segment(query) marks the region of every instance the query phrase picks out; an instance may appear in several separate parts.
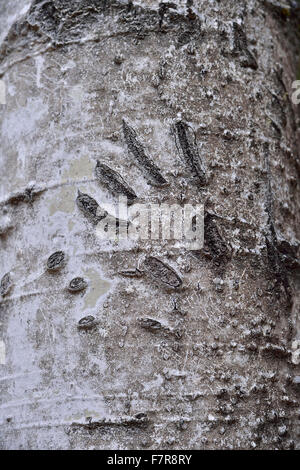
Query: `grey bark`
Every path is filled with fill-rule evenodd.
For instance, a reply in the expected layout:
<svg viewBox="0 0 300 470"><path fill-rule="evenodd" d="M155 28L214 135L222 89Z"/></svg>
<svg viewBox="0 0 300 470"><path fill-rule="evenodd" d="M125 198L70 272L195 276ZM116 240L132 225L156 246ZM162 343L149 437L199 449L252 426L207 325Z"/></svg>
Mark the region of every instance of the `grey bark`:
<svg viewBox="0 0 300 470"><path fill-rule="evenodd" d="M35 0L26 11L27 2L1 2L0 74L7 87L7 105L0 105L1 225L1 270L0 337L6 345L6 363L0 366L0 446L4 449L241 449L299 449L299 264L296 257L299 244L299 139L297 111L289 96L297 62L297 10L274 1L183 1L161 4L157 1ZM96 236L96 206L110 199L110 177L113 190L131 191L140 201L169 202L186 201L205 204L205 247L197 253L148 242L135 246L106 245ZM101 185L93 172L98 160L123 177L110 172L105 185ZM169 283L160 277L160 265L152 257L166 263L173 269ZM156 273L152 278L138 269L143 258ZM9 5L18 5L13 18Z"/></svg>

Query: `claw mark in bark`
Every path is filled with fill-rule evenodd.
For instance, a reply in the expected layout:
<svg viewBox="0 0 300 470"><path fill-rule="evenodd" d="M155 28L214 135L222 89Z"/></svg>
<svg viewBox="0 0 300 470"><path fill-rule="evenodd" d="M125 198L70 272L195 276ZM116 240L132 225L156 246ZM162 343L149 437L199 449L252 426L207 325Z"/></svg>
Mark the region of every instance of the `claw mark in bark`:
<svg viewBox="0 0 300 470"><path fill-rule="evenodd" d="M248 48L247 39L246 35L241 26L235 22L233 23L234 45L234 49L233 53L241 56L241 65L244 67L249 67L255 70L259 67L258 66L255 58Z"/></svg>
<svg viewBox="0 0 300 470"><path fill-rule="evenodd" d="M228 256L228 250L227 246L225 242L222 238L217 227L216 223L212 214L205 212L204 221L204 248L206 253L218 264L227 260Z"/></svg>
<svg viewBox="0 0 300 470"><path fill-rule="evenodd" d="M77 278L72 279L69 284L68 289L71 292L78 292L83 290L87 288L88 284L87 283L84 279L80 277L75 277Z"/></svg>
<svg viewBox="0 0 300 470"><path fill-rule="evenodd" d="M281 93L286 96L289 96L287 89L284 82L283 75L283 68L281 67L276 67L273 74L273 79L276 86Z"/></svg>
<svg viewBox="0 0 300 470"><path fill-rule="evenodd" d="M156 258L152 256L148 256L144 262L144 266L151 277L168 287L179 288L182 284L182 280L173 268Z"/></svg>
<svg viewBox="0 0 300 470"><path fill-rule="evenodd" d="M287 240L277 240L277 247L279 251L280 258L282 262L285 266L287 270L293 272L297 271L298 273L300 270L300 263L298 259L297 253L299 248L299 245L289 243Z"/></svg>
<svg viewBox="0 0 300 470"><path fill-rule="evenodd" d="M278 139L280 139L282 134L281 128L280 127L274 120L269 117L270 123L272 128L274 132L274 136Z"/></svg>
<svg viewBox="0 0 300 470"><path fill-rule="evenodd" d="M94 328L97 324L97 323L94 317L90 315L89 316L83 317L78 323L78 329L84 330L88 330Z"/></svg>
<svg viewBox="0 0 300 470"><path fill-rule="evenodd" d="M144 168L151 178L156 185L162 186L167 184L167 182L161 174L159 169L153 162L146 154L144 149L142 145L137 138L137 135L134 129L131 127L123 120L123 131L125 140L129 151L135 158L140 166Z"/></svg>
<svg viewBox="0 0 300 470"><path fill-rule="evenodd" d="M192 128L185 123L180 121L175 124L173 132L175 136L175 140L177 148L182 158L188 166L192 171L195 176L197 176L200 182L201 186L206 185L206 177L205 170L201 161L198 150L196 140L195 134Z"/></svg>
<svg viewBox="0 0 300 470"><path fill-rule="evenodd" d="M78 191L78 195L76 201L76 203L79 209L88 217L94 222L97 223L107 216L107 211L101 209L99 205L96 200L87 194L81 193L83 192Z"/></svg>
<svg viewBox="0 0 300 470"><path fill-rule="evenodd" d="M125 277L134 278L139 278L143 276L145 274L140 269L136 268L135 269L131 269L120 271L118 274Z"/></svg>
<svg viewBox="0 0 300 470"><path fill-rule="evenodd" d="M291 121L291 125L294 132L295 132L297 127L295 110L292 103L291 99L290 94L285 85L283 77L283 68L276 68L274 72L273 77L274 83L276 87L277 94L282 97L281 103L282 103L284 113L289 115Z"/></svg>
<svg viewBox="0 0 300 470"><path fill-rule="evenodd" d="M105 164L101 163L98 160L95 170L95 174L100 183L103 183L112 193L121 194L125 195L127 197L128 201L132 203L135 198L137 197L135 193L129 186L123 178L114 170L113 170Z"/></svg>
<svg viewBox="0 0 300 470"><path fill-rule="evenodd" d="M76 201L77 205L82 212L95 218L97 217L97 211L99 206L96 200L89 196L89 195L82 193L78 190L78 195Z"/></svg>
<svg viewBox="0 0 300 470"><path fill-rule="evenodd" d="M284 106L281 100L275 93L268 89L268 91L272 97L271 102L271 108L278 117L278 119L280 123L283 127L286 127L287 121L286 113L284 107Z"/></svg>
<svg viewBox="0 0 300 470"><path fill-rule="evenodd" d="M288 307L292 305L292 299L291 290L288 279L286 269L282 262L277 246L277 238L274 226L272 220L269 223L269 232L265 236L267 251L269 265L276 279L276 287L282 285L285 291L288 303Z"/></svg>
<svg viewBox="0 0 300 470"><path fill-rule="evenodd" d="M12 287L11 276L10 278L10 273L6 273L2 278L1 280L0 287L0 295L3 297L8 294Z"/></svg>
<svg viewBox="0 0 300 470"><path fill-rule="evenodd" d="M95 431L102 428L109 427L146 427L149 423L149 419L145 413L139 413L133 417L129 416L122 417L114 420L107 420L105 419L92 422L91 420L87 423L77 423L75 422L71 424L71 431L75 431L81 429L89 431Z"/></svg>
<svg viewBox="0 0 300 470"><path fill-rule="evenodd" d="M139 323L142 328L147 330L153 333L155 333L159 331L165 334L174 336L176 340L180 340L181 339L183 335L183 331L182 330L178 328L174 329L171 329L167 326L162 324L158 321L150 318L139 318Z"/></svg>
<svg viewBox="0 0 300 470"><path fill-rule="evenodd" d="M147 318L141 318L139 321L141 327L149 330L155 332L162 329L163 328L161 323L158 321L153 319Z"/></svg>
<svg viewBox="0 0 300 470"><path fill-rule="evenodd" d="M54 252L48 259L47 264L47 269L50 271L55 271L61 269L65 264L66 260L65 253L62 251L56 251L58 252Z"/></svg>
<svg viewBox="0 0 300 470"><path fill-rule="evenodd" d="M278 247L278 242L273 220L273 200L271 184L271 178L269 158L269 147L268 143L264 143L264 152L266 171L267 177L265 210L267 214L267 232L265 237L269 267L276 279L276 288L281 285L285 291L289 308L292 304L292 299L291 290L288 279L286 269L282 261Z"/></svg>

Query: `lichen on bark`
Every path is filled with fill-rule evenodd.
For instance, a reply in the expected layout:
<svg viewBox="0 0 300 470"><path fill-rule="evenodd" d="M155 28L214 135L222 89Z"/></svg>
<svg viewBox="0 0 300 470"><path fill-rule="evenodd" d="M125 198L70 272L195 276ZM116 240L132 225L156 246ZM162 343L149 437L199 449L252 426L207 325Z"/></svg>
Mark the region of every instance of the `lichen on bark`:
<svg viewBox="0 0 300 470"><path fill-rule="evenodd" d="M180 0L164 8L159 0L107 1L68 0L35 1L27 9L25 0L9 29L0 46L0 72L7 89L6 106L0 105L1 144L1 215L11 221L10 229L1 231L1 277L13 272L13 287L0 301L0 337L6 344L6 365L1 365L0 446L5 449L143 449L282 449L299 448L298 422L299 366L297 351L299 338L299 266L297 258L299 243L299 115L288 94L296 74L297 52L295 32L298 19L292 7L287 14L272 2L262 0L210 2ZM98 239L95 225L85 216L98 217L98 205L115 201L113 192L101 187L93 171L98 160L124 178L130 189L143 201L175 203L179 200L205 204L205 249L195 252L147 242L139 246L128 244L122 248ZM49 255L63 251L68 262L53 273L46 268ZM184 123L182 130L193 129L193 140L181 137L181 157L174 136L175 123ZM67 288L79 275L85 287L76 295ZM142 259L158 260L151 266L156 283L143 268ZM147 172L152 169L162 185L149 184ZM170 278L176 289L171 290L158 281L161 276ZM199 179L205 175L205 184L195 184L195 163ZM123 130L126 122L134 134Z"/></svg>

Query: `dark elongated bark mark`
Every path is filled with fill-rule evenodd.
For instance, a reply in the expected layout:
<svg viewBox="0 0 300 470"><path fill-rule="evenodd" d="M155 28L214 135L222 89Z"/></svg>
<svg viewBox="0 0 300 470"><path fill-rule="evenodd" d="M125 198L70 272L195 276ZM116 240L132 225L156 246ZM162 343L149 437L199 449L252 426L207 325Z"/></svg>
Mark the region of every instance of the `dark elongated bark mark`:
<svg viewBox="0 0 300 470"><path fill-rule="evenodd" d="M75 277L77 278L72 279L69 284L68 289L71 292L79 292L87 288L88 284L87 283L84 279L80 277Z"/></svg>
<svg viewBox="0 0 300 470"><path fill-rule="evenodd" d="M164 325L157 320L150 318L139 318L139 323L142 328L147 330L152 333L157 333L158 331L166 335L175 337L176 340L180 340L182 338L183 334L183 333L182 329L178 328L174 329L170 329L168 326Z"/></svg>
<svg viewBox="0 0 300 470"><path fill-rule="evenodd" d="M173 268L168 265L160 260L152 256L148 256L144 262L145 269L151 277L168 287L179 288L182 284L182 280Z"/></svg>
<svg viewBox="0 0 300 470"><path fill-rule="evenodd" d="M144 274L142 271L137 268L133 269L131 269L120 271L118 274L124 277L133 278L139 278L143 276Z"/></svg>
<svg viewBox="0 0 300 470"><path fill-rule="evenodd" d="M122 417L118 419L112 420L106 420L106 419L95 421L94 422L90 421L87 423L75 423L77 422L72 423L70 430L75 431L79 429L83 429L89 431L95 431L102 428L115 427L143 427L147 426L150 422L148 416L144 413L138 413L134 416Z"/></svg>
<svg viewBox="0 0 300 470"><path fill-rule="evenodd" d="M205 211L204 222L204 248L207 254L212 258L214 262L218 264L226 262L229 256L229 251L227 246L225 242L221 236L215 221L213 215Z"/></svg>
<svg viewBox="0 0 300 470"><path fill-rule="evenodd" d="M268 143L264 143L264 153L267 176L266 199L265 206L265 210L267 214L267 231L265 238L267 250L267 254L269 266L276 280L276 288L283 286L287 299L288 307L292 306L292 297L286 269L282 261L278 246L278 241L273 220L273 198L271 184L271 178L269 158L269 147Z"/></svg>
<svg viewBox="0 0 300 470"><path fill-rule="evenodd" d="M78 195L76 201L76 203L79 209L88 217L95 223L97 223L107 216L107 212L101 209L99 205L96 200L87 194L82 193L78 190Z"/></svg>
<svg viewBox="0 0 300 470"><path fill-rule="evenodd" d="M58 252L54 252L48 259L47 264L47 269L50 271L56 271L60 269L65 266L66 261L66 257L64 252L62 251L56 251Z"/></svg>
<svg viewBox="0 0 300 470"><path fill-rule="evenodd" d="M11 277L10 278L10 273L6 273L2 278L1 280L0 287L0 295L3 297L8 294L12 286Z"/></svg>
<svg viewBox="0 0 300 470"><path fill-rule="evenodd" d="M95 170L95 174L99 182L104 184L112 193L117 194L121 194L127 197L128 201L131 202L137 197L134 191L129 186L120 174L106 165L98 161Z"/></svg>
<svg viewBox="0 0 300 470"><path fill-rule="evenodd" d="M234 42L234 54L241 56L241 64L243 67L247 67L251 68L255 70L259 67L256 60L252 53L249 51L248 46L247 39L246 35L241 26L234 22L233 24Z"/></svg>
<svg viewBox="0 0 300 470"><path fill-rule="evenodd" d="M203 186L207 184L205 170L200 157L197 146L195 135L193 130L185 122L180 121L175 124L174 129L175 138L177 147L181 154L183 159L188 166L192 171L194 175L198 178L201 186Z"/></svg>
<svg viewBox="0 0 300 470"><path fill-rule="evenodd" d="M299 273L300 271L300 262L298 258L298 254L299 246L300 245L292 244L286 240L277 240L277 247L279 251L280 257L281 260L287 270L292 273Z"/></svg>
<svg viewBox="0 0 300 470"><path fill-rule="evenodd" d="M133 155L140 166L144 168L154 182L159 185L164 185L168 183L161 174L159 169L147 155L142 145L139 141L136 134L135 130L131 127L123 119L123 130L124 136L129 152Z"/></svg>
<svg viewBox="0 0 300 470"><path fill-rule="evenodd" d="M142 328L147 329L151 331L155 332L162 329L163 328L161 323L159 321L149 318L141 318L139 322Z"/></svg>
<svg viewBox="0 0 300 470"><path fill-rule="evenodd" d="M93 329L96 325L97 327L97 323L95 319L92 315L88 315L90 316L83 317L78 323L78 329L81 330L88 330Z"/></svg>

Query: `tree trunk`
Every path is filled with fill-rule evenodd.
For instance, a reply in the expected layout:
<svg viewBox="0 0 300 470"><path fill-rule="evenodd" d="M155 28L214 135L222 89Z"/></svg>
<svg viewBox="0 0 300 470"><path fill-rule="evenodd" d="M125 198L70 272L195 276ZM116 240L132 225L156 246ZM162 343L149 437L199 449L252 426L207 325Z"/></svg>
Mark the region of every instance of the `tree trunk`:
<svg viewBox="0 0 300 470"><path fill-rule="evenodd" d="M299 242L299 150L298 117L289 95L297 66L297 9L271 0L180 1L162 4L157 0L63 0L7 1L0 4L1 24L0 73L6 87L6 105L0 105L1 125L1 268L0 337L6 349L1 371L0 446L4 449L276 449L299 448L299 370L300 356L298 248ZM109 173L100 183L94 171L98 159L124 178L128 194L136 193L138 202L204 203L205 248L197 251L156 242L118 244L104 241L97 236L98 207L111 200L115 174ZM150 272L143 268L145 260L150 260ZM177 275L183 283L173 284Z"/></svg>

